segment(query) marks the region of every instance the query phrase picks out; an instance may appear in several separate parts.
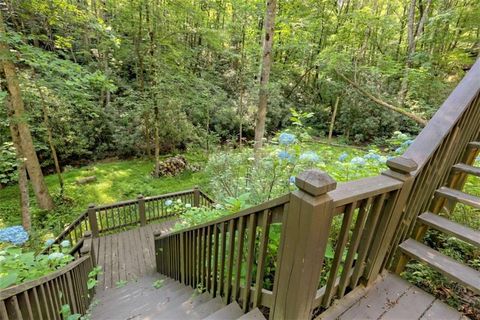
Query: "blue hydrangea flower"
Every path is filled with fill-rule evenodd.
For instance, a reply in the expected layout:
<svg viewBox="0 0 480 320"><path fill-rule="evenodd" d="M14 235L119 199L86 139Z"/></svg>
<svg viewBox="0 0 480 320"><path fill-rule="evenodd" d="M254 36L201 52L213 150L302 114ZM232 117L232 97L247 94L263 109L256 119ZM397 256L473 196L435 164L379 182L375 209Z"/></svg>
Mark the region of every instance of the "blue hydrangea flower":
<svg viewBox="0 0 480 320"><path fill-rule="evenodd" d="M59 252L54 252L50 254L49 254L48 258L49 260L53 260L62 259L65 255L63 253Z"/></svg>
<svg viewBox="0 0 480 320"><path fill-rule="evenodd" d="M354 157L350 162L351 164L358 165L365 165L366 162L364 158L360 157Z"/></svg>
<svg viewBox="0 0 480 320"><path fill-rule="evenodd" d="M6 258L4 256L0 256L0 263L6 260Z"/></svg>
<svg viewBox="0 0 480 320"><path fill-rule="evenodd" d="M63 240L60 244L61 247L63 248L67 248L71 246L70 241L68 240Z"/></svg>
<svg viewBox="0 0 480 320"><path fill-rule="evenodd" d="M321 159L320 158L317 153L316 153L313 151L308 151L300 155L300 160L303 160L313 162L317 162Z"/></svg>
<svg viewBox="0 0 480 320"><path fill-rule="evenodd" d="M293 134L291 134L284 132L280 134L279 139L279 143L283 145L288 145L293 144L296 140L296 136Z"/></svg>
<svg viewBox="0 0 480 320"><path fill-rule="evenodd" d="M173 203L173 201L171 200L166 200L165 202L165 206L171 206Z"/></svg>
<svg viewBox="0 0 480 320"><path fill-rule="evenodd" d="M344 162L348 156L348 153L345 152L341 154L338 159L340 162Z"/></svg>
<svg viewBox="0 0 480 320"><path fill-rule="evenodd" d="M365 155L364 158L365 159L375 160L379 161L381 157L381 156L375 153L369 153Z"/></svg>
<svg viewBox="0 0 480 320"><path fill-rule="evenodd" d="M402 146L406 147L411 145L413 142L413 140L409 139L410 140L406 140L406 141L402 143Z"/></svg>
<svg viewBox="0 0 480 320"><path fill-rule="evenodd" d="M49 239L45 241L45 246L48 247L52 245L53 245L53 244L55 240L53 239Z"/></svg>
<svg viewBox="0 0 480 320"><path fill-rule="evenodd" d="M403 151L402 147L400 147L396 149L395 152L396 153L401 153Z"/></svg>
<svg viewBox="0 0 480 320"><path fill-rule="evenodd" d="M5 229L0 229L0 242L9 242L16 245L22 245L27 241L29 237L27 232L26 232L22 226L11 226L13 227L3 228Z"/></svg>
<svg viewBox="0 0 480 320"><path fill-rule="evenodd" d="M278 157L283 160L290 160L292 157L287 151L283 150L279 152L278 153Z"/></svg>
<svg viewBox="0 0 480 320"><path fill-rule="evenodd" d="M290 184L295 184L296 179L295 176L291 176L289 179Z"/></svg>

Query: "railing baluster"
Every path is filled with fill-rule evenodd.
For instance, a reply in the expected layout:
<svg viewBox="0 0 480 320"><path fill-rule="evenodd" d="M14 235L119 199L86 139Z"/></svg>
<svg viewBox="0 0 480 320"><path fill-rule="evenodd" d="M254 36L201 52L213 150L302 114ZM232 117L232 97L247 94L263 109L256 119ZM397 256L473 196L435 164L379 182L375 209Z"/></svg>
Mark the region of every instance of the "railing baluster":
<svg viewBox="0 0 480 320"><path fill-rule="evenodd" d="M219 259L218 261L219 245L219 228L218 224L213 224L214 232L214 240L213 238L214 243L213 252L213 264L211 292L213 297L216 297L217 293L218 285L218 280L217 282L218 277L217 273L218 271L218 267Z"/></svg>
<svg viewBox="0 0 480 320"><path fill-rule="evenodd" d="M242 308L244 312L248 312L250 305L250 290L252 282L253 274L252 276L253 271L253 267L255 251L256 229L257 223L256 218L257 218L256 214L251 214L248 218L247 236L248 242L247 246L246 265L247 269L246 273L245 288L243 296L243 304Z"/></svg>
<svg viewBox="0 0 480 320"><path fill-rule="evenodd" d="M232 278L233 265L234 255L235 233L235 228L236 220L233 219L229 221L228 234L228 249L227 274L225 279L226 281L224 299L225 297L226 305L230 303L231 292Z"/></svg>
<svg viewBox="0 0 480 320"><path fill-rule="evenodd" d="M265 261L266 259L268 242L271 219L271 210L267 209L263 211L261 226L261 238L259 247L258 251L257 270L255 285L255 289L253 301L253 309L261 305L261 301L263 286L263 280L265 269Z"/></svg>
<svg viewBox="0 0 480 320"><path fill-rule="evenodd" d="M247 219L243 216L239 218L239 223L236 247L236 260L235 267L236 265L235 278L233 283L232 298L234 301L238 301L240 293L240 284L242 267L243 255L244 234L245 232L245 219Z"/></svg>
<svg viewBox="0 0 480 320"><path fill-rule="evenodd" d="M354 213L355 212L357 203L355 201L347 206L343 219L341 229L339 234L339 238L336 245L334 258L331 265L324 298L323 299L323 306L326 307L330 304L334 293L333 289L342 260L346 244L348 240L349 232Z"/></svg>

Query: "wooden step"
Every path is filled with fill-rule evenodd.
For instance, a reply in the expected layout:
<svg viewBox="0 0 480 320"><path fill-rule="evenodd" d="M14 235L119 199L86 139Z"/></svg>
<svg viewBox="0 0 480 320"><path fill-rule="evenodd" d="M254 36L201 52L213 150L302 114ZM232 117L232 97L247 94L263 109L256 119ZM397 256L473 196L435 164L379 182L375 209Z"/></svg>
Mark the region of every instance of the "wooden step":
<svg viewBox="0 0 480 320"><path fill-rule="evenodd" d="M461 172L479 177L480 177L480 169L479 167L471 166L466 164L460 163L457 164L453 166L453 168L456 171Z"/></svg>
<svg viewBox="0 0 480 320"><path fill-rule="evenodd" d="M262 313L258 308L256 308L246 314L238 318L238 320L266 320L266 319Z"/></svg>
<svg viewBox="0 0 480 320"><path fill-rule="evenodd" d="M479 272L460 263L423 244L412 239L408 239L399 246L403 253L430 266L452 280L459 282L476 293L480 295L480 272Z"/></svg>
<svg viewBox="0 0 480 320"><path fill-rule="evenodd" d="M447 233L456 237L475 246L480 247L480 232L470 228L461 225L446 218L440 216L436 214L430 212L426 212L418 217L418 221L433 228L443 232Z"/></svg>
<svg viewBox="0 0 480 320"><path fill-rule="evenodd" d="M233 302L205 318L203 319L206 320L234 320L242 316L243 312L237 302Z"/></svg>
<svg viewBox="0 0 480 320"><path fill-rule="evenodd" d="M475 208L480 209L480 198L463 192L461 191L445 187L442 187L436 191L436 195L444 197L448 199L456 201Z"/></svg>
<svg viewBox="0 0 480 320"><path fill-rule="evenodd" d="M468 144L468 148L473 149L480 149L480 141L473 141L475 142L471 142Z"/></svg>

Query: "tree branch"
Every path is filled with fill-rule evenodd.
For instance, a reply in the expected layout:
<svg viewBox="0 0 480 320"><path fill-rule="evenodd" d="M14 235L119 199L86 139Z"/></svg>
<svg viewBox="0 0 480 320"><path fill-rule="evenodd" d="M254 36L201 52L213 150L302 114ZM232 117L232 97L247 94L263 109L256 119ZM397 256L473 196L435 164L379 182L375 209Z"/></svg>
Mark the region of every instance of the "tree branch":
<svg viewBox="0 0 480 320"><path fill-rule="evenodd" d="M352 86L358 91L371 100L377 104L383 107L395 112L403 115L409 118L414 121L420 125L425 126L428 122L427 120L419 116L405 110L399 107L393 105L380 99L380 98L376 97L362 88L355 82L351 80L347 77L337 70L335 70L338 75Z"/></svg>

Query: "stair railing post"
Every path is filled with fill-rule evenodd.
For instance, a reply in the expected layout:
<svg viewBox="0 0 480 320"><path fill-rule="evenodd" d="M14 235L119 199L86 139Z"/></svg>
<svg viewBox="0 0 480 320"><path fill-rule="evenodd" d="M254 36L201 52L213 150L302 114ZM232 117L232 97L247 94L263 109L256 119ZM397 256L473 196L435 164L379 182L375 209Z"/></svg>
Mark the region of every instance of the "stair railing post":
<svg viewBox="0 0 480 320"><path fill-rule="evenodd" d="M88 254L90 255L93 266L96 266L95 255L93 243L92 232L90 231L85 231L84 233L83 240L83 244L81 249L80 250L80 255L83 256Z"/></svg>
<svg viewBox="0 0 480 320"><path fill-rule="evenodd" d="M88 217L91 230L92 234L92 237L96 238L99 237L99 231L97 217L96 212L96 208L95 204L90 204L88 208Z"/></svg>
<svg viewBox="0 0 480 320"><path fill-rule="evenodd" d="M283 219L282 232L279 250L279 258L274 282L272 307L270 311L270 319L310 319L314 300L316 295L328 240L334 209L333 200L327 193L336 188L336 182L327 174L318 170L307 170L296 177L295 185L300 189L291 193L288 208L285 212Z"/></svg>
<svg viewBox="0 0 480 320"><path fill-rule="evenodd" d="M367 285L371 283L375 280L382 269L388 267L388 263L387 259L394 254L399 241L401 240L397 234L400 226L405 221L402 221L407 202L413 187L415 179L413 173L417 168L417 163L410 159L400 156L387 161L388 170L381 174L404 182L402 186L395 196L388 199L378 223L377 231L368 256L366 260L366 266L364 274L364 279ZM387 255L390 249L390 256Z"/></svg>
<svg viewBox="0 0 480 320"><path fill-rule="evenodd" d="M194 202L193 206L195 207L199 207L200 205L200 191L198 187L199 186L195 186L193 190L194 194L193 202Z"/></svg>
<svg viewBox="0 0 480 320"><path fill-rule="evenodd" d="M138 203L139 216L140 224L141 226L145 226L147 223L145 205L145 199L143 195L140 195L137 197Z"/></svg>

